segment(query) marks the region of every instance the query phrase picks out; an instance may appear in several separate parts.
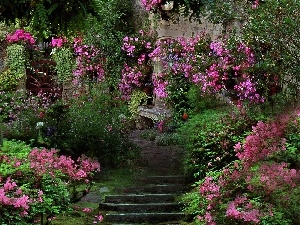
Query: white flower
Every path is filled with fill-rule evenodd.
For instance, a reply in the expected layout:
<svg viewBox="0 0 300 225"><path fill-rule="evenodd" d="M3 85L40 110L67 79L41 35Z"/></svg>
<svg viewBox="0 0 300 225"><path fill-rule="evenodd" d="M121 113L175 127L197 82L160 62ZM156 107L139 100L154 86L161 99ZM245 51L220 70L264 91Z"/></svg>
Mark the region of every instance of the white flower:
<svg viewBox="0 0 300 225"><path fill-rule="evenodd" d="M36 127L38 129L42 127L43 127L44 123L42 122L37 122Z"/></svg>

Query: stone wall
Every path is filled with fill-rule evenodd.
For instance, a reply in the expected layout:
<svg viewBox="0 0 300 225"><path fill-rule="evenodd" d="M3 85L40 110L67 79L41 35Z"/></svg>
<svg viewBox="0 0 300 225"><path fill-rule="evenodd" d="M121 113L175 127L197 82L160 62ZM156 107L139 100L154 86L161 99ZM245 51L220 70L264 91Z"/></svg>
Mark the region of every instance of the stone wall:
<svg viewBox="0 0 300 225"><path fill-rule="evenodd" d="M202 22L196 21L192 22L185 18L181 17L177 15L171 15L175 20L177 22L172 22L173 20L166 21L159 18L159 15L155 15L144 10L144 9L141 5L140 0L132 0L134 1L136 16L137 17L136 21L145 21L148 15L151 22L152 29L156 31L159 39L164 38L189 37L191 37L204 32L210 35L212 39L216 39L223 32L223 28L221 24L213 24L209 22L204 18L200 20ZM146 124L145 121L150 118L152 121L156 122L171 116L171 109L167 107L163 99L158 98L154 93L153 99L154 98L153 102L154 106L150 108L146 106L140 106L138 110L140 115L138 124L141 125L136 128L141 129L145 127L141 124ZM154 61L154 75L160 72L161 68L160 61L158 58L157 61Z"/></svg>
<svg viewBox="0 0 300 225"><path fill-rule="evenodd" d="M218 37L221 33L223 28L220 24L213 24L204 19L202 19L200 24L198 21L190 21L187 19L178 16L177 21L175 22L171 21L159 20L157 22L157 27L155 28L157 32L159 37L174 37L172 38L181 37L190 37L204 32L208 34L214 39ZM150 15L150 18L154 16Z"/></svg>
<svg viewBox="0 0 300 225"><path fill-rule="evenodd" d="M202 22L194 21L192 22L184 18L177 15L172 15L176 17L176 22L168 21L159 19L158 21L153 18L157 17L151 13L146 12L141 5L140 0L133 0L134 2L136 14L139 18L138 22L139 21L144 21L145 16L149 15L149 17L152 22L153 29L157 31L159 38L168 37L174 38L179 37L190 37L197 34L201 33L205 31L208 34L214 39L218 37L222 32L223 28L221 24L213 24L209 22L204 18L200 20Z"/></svg>

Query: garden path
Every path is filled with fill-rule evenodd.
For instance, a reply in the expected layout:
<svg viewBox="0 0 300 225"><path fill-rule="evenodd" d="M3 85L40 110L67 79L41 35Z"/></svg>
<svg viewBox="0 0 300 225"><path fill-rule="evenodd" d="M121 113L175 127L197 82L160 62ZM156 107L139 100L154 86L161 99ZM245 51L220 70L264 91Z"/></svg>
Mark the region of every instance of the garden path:
<svg viewBox="0 0 300 225"><path fill-rule="evenodd" d="M137 182L132 188L127 186L123 187L116 187L115 191L117 195L111 195L109 190L105 191L108 195L104 193L99 194L99 190L95 192L91 192L81 200L83 201L81 202L100 203L99 208L104 215L106 222L105 224L118 224L111 221L118 221L122 223L129 220L133 224L141 224L141 220L145 222L148 221L152 221L151 224L181 224L178 221L184 218L184 214L179 211L179 206L175 199L171 198L167 200L164 200L163 193L167 196L171 195L178 196L185 188L185 179L183 175L182 165L183 159L183 147L171 145L169 146L162 146L156 141L163 135L160 133L156 133L156 139L145 139L140 135L147 130L134 130L129 133L129 140L136 144L141 150L141 157L135 164L135 172L132 174ZM155 193L160 194L160 199L154 200L156 199L152 195L151 199L139 200L135 196L133 201L139 202L138 206L131 205L126 202L118 202L126 195L131 196L131 191L134 190L132 194L134 195L138 193L142 195L141 198ZM114 211L126 206L127 207L131 207L132 212L131 213L127 211L123 212L105 213L112 210ZM156 205L154 210L148 209L150 203L150 206ZM151 183L151 177L155 178L154 184ZM151 184L151 189L147 188L147 183ZM114 203L116 198L118 203Z"/></svg>
<svg viewBox="0 0 300 225"><path fill-rule="evenodd" d="M162 133L156 133L156 138L153 140L148 140L140 136L146 130L133 130L129 135L129 139L139 147L141 148L141 158L137 166L139 166L141 170L148 174L159 175L183 175L182 167L183 157L184 152L183 147L179 146L169 145L171 146L162 146L158 144L157 140L161 137Z"/></svg>

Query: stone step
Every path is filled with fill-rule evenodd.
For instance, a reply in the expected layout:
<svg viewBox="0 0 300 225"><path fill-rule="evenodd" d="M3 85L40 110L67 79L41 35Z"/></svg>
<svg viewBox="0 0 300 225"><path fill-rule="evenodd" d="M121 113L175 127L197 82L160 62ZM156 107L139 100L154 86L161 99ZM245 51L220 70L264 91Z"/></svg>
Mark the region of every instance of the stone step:
<svg viewBox="0 0 300 225"><path fill-rule="evenodd" d="M143 183L150 184L185 184L186 182L186 178L185 176L177 175L172 175L170 176L150 176L142 178L139 180Z"/></svg>
<svg viewBox="0 0 300 225"><path fill-rule="evenodd" d="M179 194L184 192L185 188L186 188L184 184L152 184L154 185L149 184L151 185L127 187L120 189L120 192L124 193L139 194L145 193L158 194Z"/></svg>
<svg viewBox="0 0 300 225"><path fill-rule="evenodd" d="M175 203L150 203L138 204L134 204L122 203L124 204L118 203L100 203L99 205L99 209L105 211L116 211L120 213L123 212L132 212L137 213L144 212L171 212L180 211L180 207L179 204Z"/></svg>
<svg viewBox="0 0 300 225"><path fill-rule="evenodd" d="M146 203L144 202L151 203L155 203L172 202L176 199L174 198L178 195L172 194L129 194L127 195L109 195L105 196L105 203Z"/></svg>
<svg viewBox="0 0 300 225"><path fill-rule="evenodd" d="M114 223L140 223L138 224L146 223L155 224L165 222L176 222L184 219L186 214L182 213L107 213L105 217L105 222Z"/></svg>

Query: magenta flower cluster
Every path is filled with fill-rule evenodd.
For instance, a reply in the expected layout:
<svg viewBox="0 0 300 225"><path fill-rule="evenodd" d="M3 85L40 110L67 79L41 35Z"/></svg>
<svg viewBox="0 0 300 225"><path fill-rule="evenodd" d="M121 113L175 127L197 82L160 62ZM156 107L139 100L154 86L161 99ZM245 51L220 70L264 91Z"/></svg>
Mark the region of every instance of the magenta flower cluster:
<svg viewBox="0 0 300 225"><path fill-rule="evenodd" d="M200 36L196 36L195 38L189 38L187 39L183 38L171 39L167 38L157 42L157 46L149 55L150 58L161 63L161 72L158 74L154 74L153 81L154 87L154 91L156 95L163 98L168 96L167 89L167 85L169 84L169 80L171 76L179 76L184 75L188 80L195 71L194 63L196 58L195 54L195 46L199 40Z"/></svg>
<svg viewBox="0 0 300 225"><path fill-rule="evenodd" d="M122 94L123 98L128 100L130 99L130 95L133 89L137 88L141 88L144 84L145 78L150 75L148 69L152 67L151 62L149 62L150 57L149 54L153 51L154 47L155 39L155 34L152 32L147 32L143 30L140 30L136 37L130 37L126 36L123 40L123 44L121 48L125 53L128 58L128 62L125 63L122 72L122 76L121 81L119 84L119 88Z"/></svg>
<svg viewBox="0 0 300 225"><path fill-rule="evenodd" d="M287 163L277 162L270 160L270 156L286 149L284 136L287 122L291 120L286 117L280 117L275 121L271 121L267 123L259 122L253 128L252 132L245 140L244 144L238 143L235 147L239 160L235 162L230 166L226 167L216 175L216 173L209 173L201 182L199 189L199 194L203 200L202 207L203 207L202 214L198 216L198 219L207 225L217 225L219 221L227 220L226 218L243 223L259 224L263 218L274 216L273 210L277 207L284 207L291 200L289 195L300 183L300 174L298 170L290 168ZM291 116L292 121L295 117Z"/></svg>
<svg viewBox="0 0 300 225"><path fill-rule="evenodd" d="M23 217L27 215L29 210L30 204L33 200L27 195L23 194L22 190L10 177L6 178L5 182L0 178L0 200L1 208L9 208L11 207L15 209L15 212L11 212L13 213L11 214L18 213L20 217ZM0 209L0 215L1 213L2 209L1 211Z"/></svg>
<svg viewBox="0 0 300 225"><path fill-rule="evenodd" d="M213 41L204 33L192 38L185 38L181 37L174 39L164 39L158 42L156 48L148 55L154 60L159 59L162 65L162 71L155 79L155 84L165 84L173 76L184 76L188 81L197 85L201 88L202 92L207 94L224 93L224 91L239 98L240 101L263 102L264 98L257 90L257 82L254 77L249 71L256 63L253 51L244 42L238 42L234 48L230 47L227 40L217 40ZM166 89L164 85L155 85L154 90L160 96L168 96L168 93L164 93Z"/></svg>
<svg viewBox="0 0 300 225"><path fill-rule="evenodd" d="M130 67L128 64L124 64L124 66L122 70L122 79L119 85L119 88L121 91L124 99L128 100L130 99L130 95L132 91L133 88L138 88L142 87L143 83L143 80L145 76L142 72L139 67L135 66L134 67Z"/></svg>
<svg viewBox="0 0 300 225"><path fill-rule="evenodd" d="M83 38L81 37L76 37L78 38L74 38L73 49L74 47L74 53L76 56L76 62L77 68L73 71L74 77L74 83L78 83L83 79L87 78L88 79L95 79L98 81L102 81L104 78L105 72L103 66L103 59L100 57L101 53L100 49L96 48L95 46L91 46L83 43Z"/></svg>
<svg viewBox="0 0 300 225"><path fill-rule="evenodd" d="M59 48L63 47L64 44L68 43L68 40L64 37L60 37L56 38L52 38L51 42L51 46L55 48L55 47Z"/></svg>
<svg viewBox="0 0 300 225"><path fill-rule="evenodd" d="M182 76L186 78L186 81L198 85L204 94L224 94L230 98L238 99L240 103L247 101L258 103L265 101L265 97L259 92L258 83L260 78L256 77L251 71L254 67L256 62L254 53L251 48L241 41L236 41L234 46L226 39L221 39L212 41L210 37L204 33L191 38L178 37L174 39L168 38L157 41L155 49L151 41L146 40L146 32L140 31L138 37L125 37L122 49L130 59L124 66L122 73L122 78L119 87L125 99L130 99L130 95L132 88L138 88L142 86L142 81L145 76L143 69L143 65L147 64L150 59L161 64L161 71L152 77L154 92L158 97L164 98L168 97L167 89L170 79L175 76Z"/></svg>
<svg viewBox="0 0 300 225"><path fill-rule="evenodd" d="M157 8L160 4L162 0L141 0L141 3L144 8L148 11L150 11L154 9L155 8Z"/></svg>
<svg viewBox="0 0 300 225"><path fill-rule="evenodd" d="M128 56L133 57L141 57L141 54L144 54L144 58L146 53L150 53L153 49L154 34L152 31L148 32L147 32L143 30L139 30L137 36L133 37L129 37L127 36L123 38L123 44L121 48L124 52L125 51Z"/></svg>
<svg viewBox="0 0 300 225"><path fill-rule="evenodd" d="M284 124L276 122L265 123L260 120L254 128L253 126L253 134L247 136L243 145L241 143L237 143L235 146L236 155L239 159L243 161L243 165L247 168L251 167L255 163L265 159L273 153L278 151L285 150L285 140L286 139L282 138L284 129Z"/></svg>
<svg viewBox="0 0 300 225"><path fill-rule="evenodd" d="M17 29L14 33L8 34L6 38L7 42L11 44L14 43L23 43L33 45L35 43L35 39L34 38L30 33L25 31L26 30L21 29Z"/></svg>

